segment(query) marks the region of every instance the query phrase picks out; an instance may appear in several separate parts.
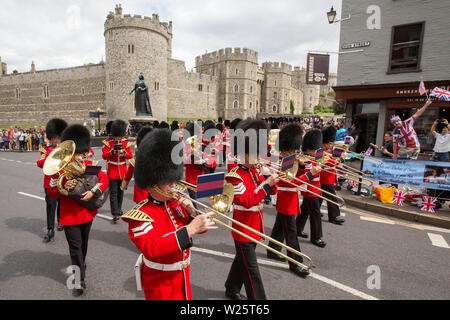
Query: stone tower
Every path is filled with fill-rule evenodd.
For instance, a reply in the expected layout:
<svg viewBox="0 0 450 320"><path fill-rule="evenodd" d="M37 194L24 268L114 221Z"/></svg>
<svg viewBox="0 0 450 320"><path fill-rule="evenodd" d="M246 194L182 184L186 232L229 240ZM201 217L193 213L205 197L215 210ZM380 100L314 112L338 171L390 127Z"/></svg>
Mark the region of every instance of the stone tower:
<svg viewBox="0 0 450 320"><path fill-rule="evenodd" d="M135 116L134 101L134 94L129 94L138 78L140 72L144 73L145 80L149 88L150 101L154 117L161 121L167 119L167 61L171 54L172 34L172 22L167 23L159 21L158 15L154 14L150 17L136 15L122 14L122 5L116 5L115 11L108 14L105 24L106 75L106 106L109 120L117 119L128 120Z"/></svg>
<svg viewBox="0 0 450 320"><path fill-rule="evenodd" d="M257 107L260 103L258 95L257 84L258 62L258 56L257 52L246 48L233 48L226 48L196 57L196 66L197 72L211 75L219 77L218 86L218 116L227 119L256 117Z"/></svg>
<svg viewBox="0 0 450 320"><path fill-rule="evenodd" d="M286 63L270 62L265 62L262 66L265 77L264 82L265 86L263 91L264 93L263 101L266 112L274 114L280 113L283 114L288 114L290 111L290 107L292 79L292 66Z"/></svg>

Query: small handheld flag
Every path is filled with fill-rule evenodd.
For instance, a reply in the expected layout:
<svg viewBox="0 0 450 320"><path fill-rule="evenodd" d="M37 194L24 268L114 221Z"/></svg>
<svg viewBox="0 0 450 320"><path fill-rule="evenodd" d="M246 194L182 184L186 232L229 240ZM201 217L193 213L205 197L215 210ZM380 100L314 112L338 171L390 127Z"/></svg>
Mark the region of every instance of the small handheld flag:
<svg viewBox="0 0 450 320"><path fill-rule="evenodd" d="M97 176L100 171L102 167L100 166L86 166L84 174L85 175L90 176L88 175Z"/></svg>
<svg viewBox="0 0 450 320"><path fill-rule="evenodd" d="M370 156L373 152L373 148L371 147L369 147L365 153L365 156Z"/></svg>
<svg viewBox="0 0 450 320"><path fill-rule="evenodd" d="M225 172L216 173L198 176L197 179L197 190L196 195L197 199L209 197L224 193L223 192L223 188L225 180Z"/></svg>
<svg viewBox="0 0 450 320"><path fill-rule="evenodd" d="M430 95L430 97L434 97L439 99L441 100L450 101L450 91L447 91L442 89L438 87L437 87L433 89Z"/></svg>
<svg viewBox="0 0 450 320"><path fill-rule="evenodd" d="M399 206L404 206L406 198L405 194L406 193L400 190L397 190L394 192L393 199L392 203Z"/></svg>
<svg viewBox="0 0 450 320"><path fill-rule="evenodd" d="M433 197L425 196L423 196L421 201L419 204L421 210L424 211L434 213L436 208L436 204L437 198Z"/></svg>
<svg viewBox="0 0 450 320"><path fill-rule="evenodd" d="M288 170L292 168L293 167L295 162L296 156L294 153L293 155L286 157L282 159L281 167L281 171L283 172Z"/></svg>
<svg viewBox="0 0 450 320"><path fill-rule="evenodd" d="M426 90L423 79L420 83L419 88L419 92L421 96L426 93Z"/></svg>
<svg viewBox="0 0 450 320"><path fill-rule="evenodd" d="M346 138L345 136L344 144L348 145L352 144L352 138L351 136L347 136Z"/></svg>

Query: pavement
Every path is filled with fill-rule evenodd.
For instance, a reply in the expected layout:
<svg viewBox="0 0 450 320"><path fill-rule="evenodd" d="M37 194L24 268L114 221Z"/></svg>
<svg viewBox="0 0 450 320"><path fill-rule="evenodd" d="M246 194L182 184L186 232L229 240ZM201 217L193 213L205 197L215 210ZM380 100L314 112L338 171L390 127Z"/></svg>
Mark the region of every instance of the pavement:
<svg viewBox="0 0 450 320"><path fill-rule="evenodd" d="M450 280L448 271L450 267L450 231L447 229L385 215L365 209L360 209L348 202L341 211L346 221L343 225L335 225L328 222L325 206L321 209L324 215L322 222L324 240L328 243L325 248L316 247L307 239L299 239L301 250L313 260L315 267L306 279L302 279L289 272L287 263L282 263L267 259L265 249L257 245L256 253L267 297L272 300L383 300L450 299ZM111 224L109 203L100 209L91 229L87 259L87 291L81 298L73 298L66 286L69 276L66 272L70 259L64 232L57 232L55 239L47 244L42 243L46 222L42 170L36 167L36 160L40 157L36 152L22 153L0 152L0 300L144 300L144 294L136 289L134 267L139 251L129 239L126 223ZM235 254L235 250L229 229L221 228L194 237L191 264L191 284L194 300L225 300L224 284ZM266 234L270 235L277 214L272 205L264 205L264 222ZM132 196L133 182L124 196L124 211L133 208ZM95 161L101 158L101 151L95 148ZM304 231L310 233L310 227L308 223Z"/></svg>

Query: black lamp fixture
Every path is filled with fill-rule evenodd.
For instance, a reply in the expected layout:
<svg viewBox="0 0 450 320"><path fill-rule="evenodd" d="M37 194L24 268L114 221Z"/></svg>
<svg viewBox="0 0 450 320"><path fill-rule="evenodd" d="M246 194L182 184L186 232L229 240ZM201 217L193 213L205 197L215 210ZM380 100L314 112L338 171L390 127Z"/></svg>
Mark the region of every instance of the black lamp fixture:
<svg viewBox="0 0 450 320"><path fill-rule="evenodd" d="M330 24L334 23L336 16L336 12L333 7L333 5L328 13L327 11L327 15L329 24Z"/></svg>
<svg viewBox="0 0 450 320"><path fill-rule="evenodd" d="M350 15L346 18L339 20L335 20L337 15L337 13L332 6L329 12L327 12L327 16L329 24L337 23L343 21L349 20L351 19L351 15L349 14Z"/></svg>

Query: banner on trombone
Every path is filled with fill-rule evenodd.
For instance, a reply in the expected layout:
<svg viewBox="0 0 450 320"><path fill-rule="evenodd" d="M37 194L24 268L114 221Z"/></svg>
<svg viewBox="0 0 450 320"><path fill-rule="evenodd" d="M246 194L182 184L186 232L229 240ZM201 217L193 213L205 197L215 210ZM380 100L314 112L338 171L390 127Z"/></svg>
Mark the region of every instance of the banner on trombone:
<svg viewBox="0 0 450 320"><path fill-rule="evenodd" d="M368 161L364 161L362 172L367 170L373 173L373 175L369 177L372 179L394 184L407 185L422 188L444 190L450 191L450 162L419 161L411 160L397 160L373 157L375 159L383 160L383 165L379 166Z"/></svg>

